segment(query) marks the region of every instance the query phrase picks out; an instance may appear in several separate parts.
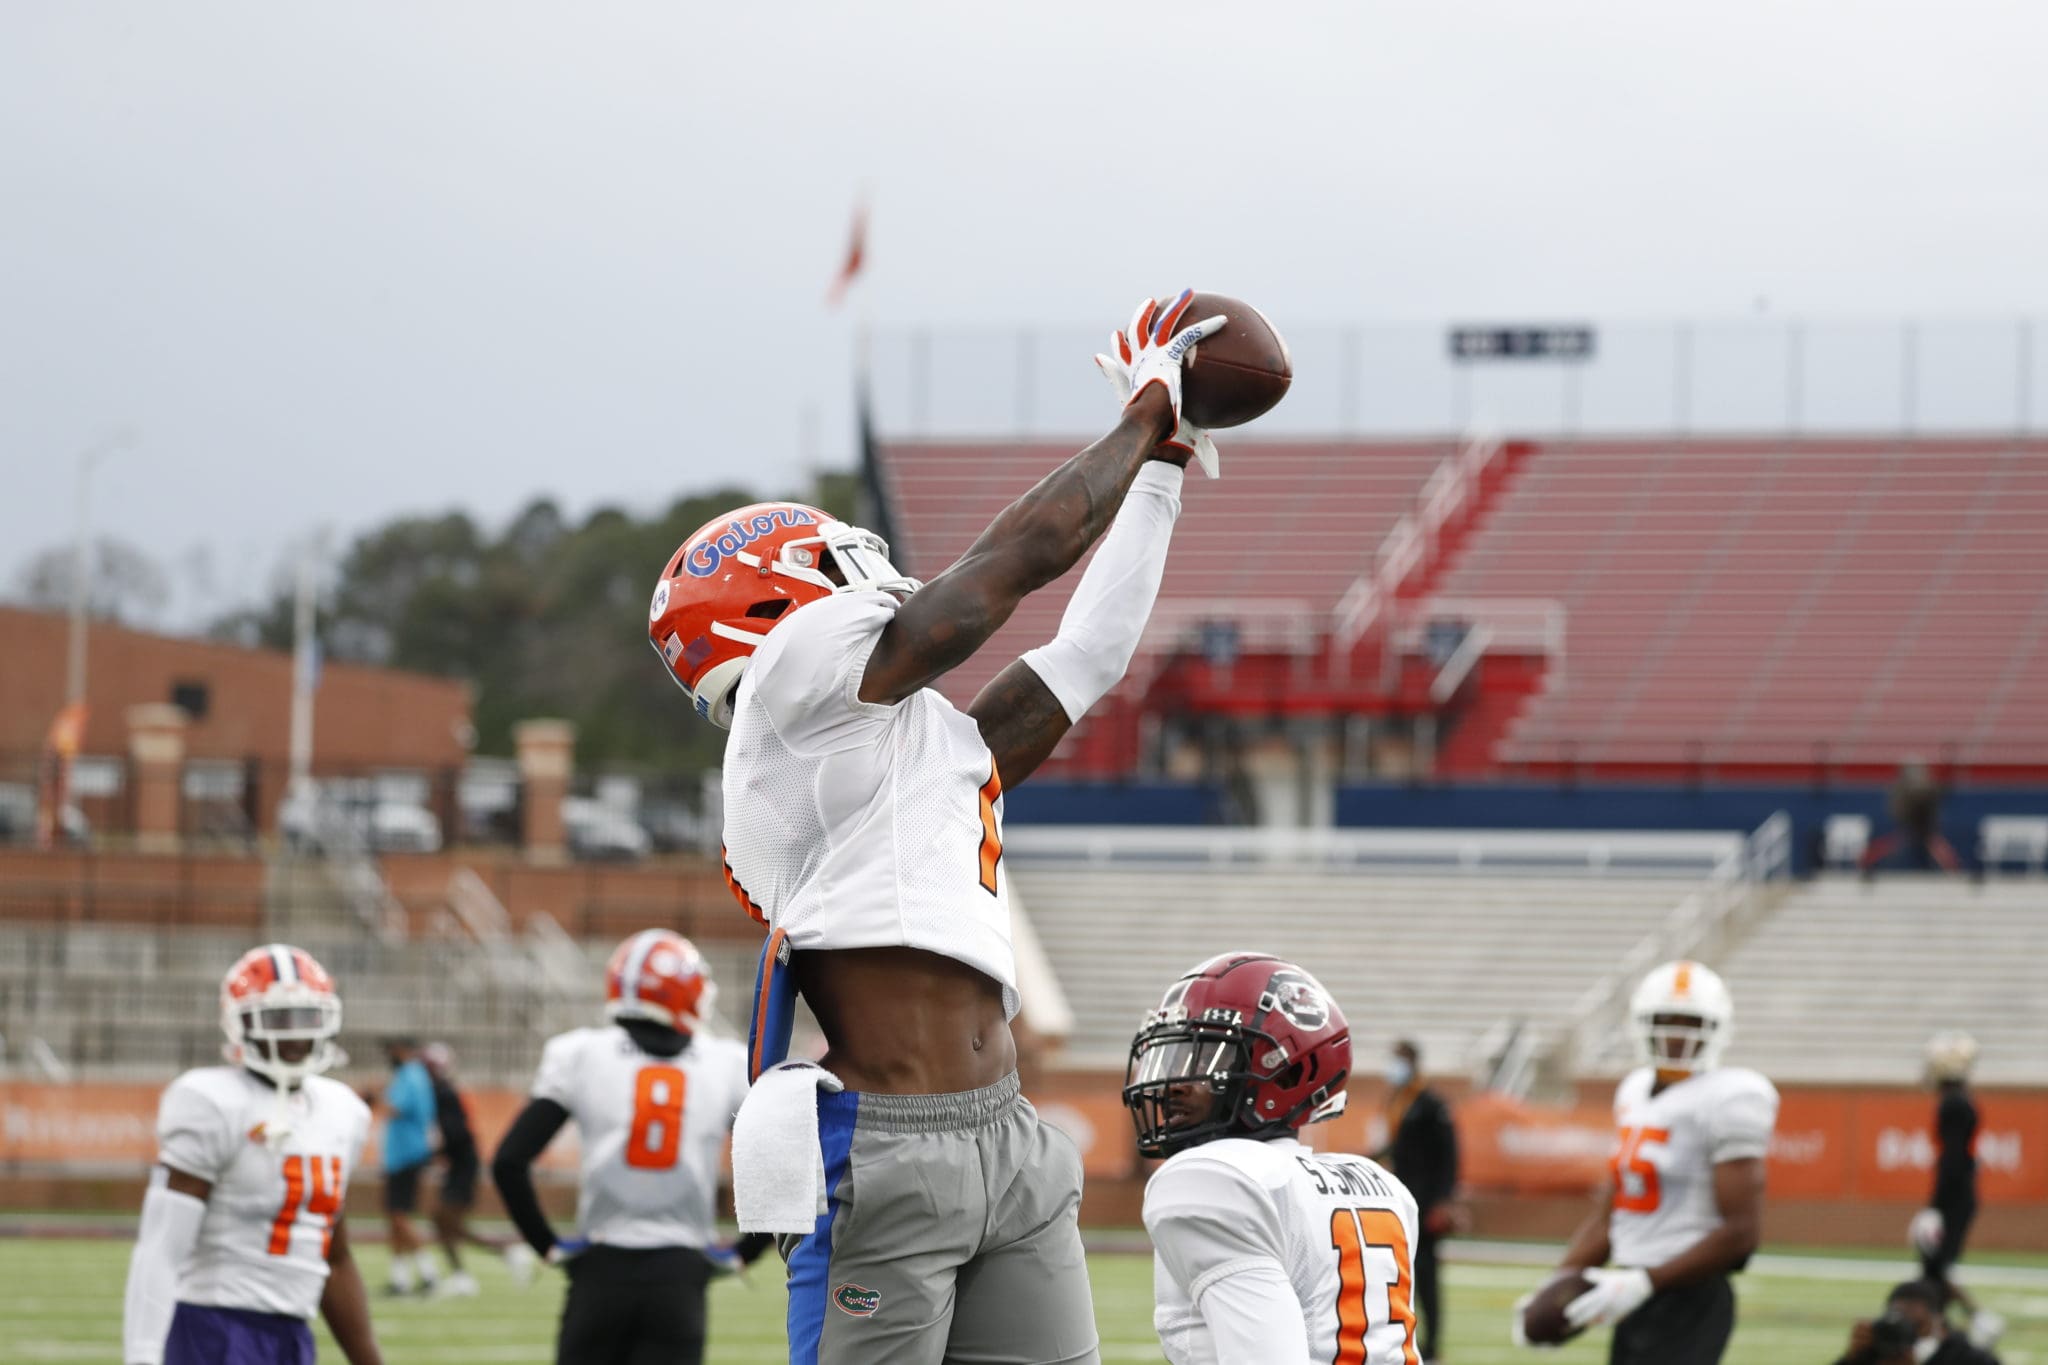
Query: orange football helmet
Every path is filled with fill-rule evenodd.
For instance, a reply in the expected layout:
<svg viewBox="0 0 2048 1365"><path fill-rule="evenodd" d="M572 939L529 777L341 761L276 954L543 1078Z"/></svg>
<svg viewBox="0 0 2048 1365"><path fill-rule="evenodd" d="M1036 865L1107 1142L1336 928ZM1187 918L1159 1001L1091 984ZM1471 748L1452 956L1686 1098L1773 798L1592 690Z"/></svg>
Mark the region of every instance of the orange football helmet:
<svg viewBox="0 0 2048 1365"><path fill-rule="evenodd" d="M868 531L842 523L820 509L786 501L746 505L711 521L690 536L669 561L655 589L649 611L649 640L698 713L723 728L730 726L735 693L749 657L778 621L802 606L838 592L879 590L906 597L921 585L894 568L886 541Z"/></svg>
<svg viewBox="0 0 2048 1365"><path fill-rule="evenodd" d="M308 952L289 944L272 943L246 952L227 973L220 990L221 1022L227 1042L222 1052L229 1062L263 1075L281 1089L296 1087L307 1076L322 1074L342 1060L335 1041L342 1025L342 1007L330 975ZM308 1045L303 1057L286 1060L283 1044L302 1042Z"/></svg>
<svg viewBox="0 0 2048 1365"><path fill-rule="evenodd" d="M696 1031L711 1012L717 991L698 951L685 937L665 928L638 932L621 943L610 958L606 973L607 996L606 1017L615 1022L630 1019L645 1020L689 1034Z"/></svg>

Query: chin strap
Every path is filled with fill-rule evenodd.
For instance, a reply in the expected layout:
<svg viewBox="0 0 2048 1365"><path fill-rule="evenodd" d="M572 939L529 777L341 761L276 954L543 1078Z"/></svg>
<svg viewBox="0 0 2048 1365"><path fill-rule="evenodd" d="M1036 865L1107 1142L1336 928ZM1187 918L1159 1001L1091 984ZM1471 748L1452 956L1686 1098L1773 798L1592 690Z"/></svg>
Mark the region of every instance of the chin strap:
<svg viewBox="0 0 2048 1365"><path fill-rule="evenodd" d="M179 1278L198 1238L207 1205L203 1200L167 1188L165 1169L157 1167L144 1198L140 1228L131 1258L124 1302L124 1360L127 1365L160 1365L175 1305Z"/></svg>

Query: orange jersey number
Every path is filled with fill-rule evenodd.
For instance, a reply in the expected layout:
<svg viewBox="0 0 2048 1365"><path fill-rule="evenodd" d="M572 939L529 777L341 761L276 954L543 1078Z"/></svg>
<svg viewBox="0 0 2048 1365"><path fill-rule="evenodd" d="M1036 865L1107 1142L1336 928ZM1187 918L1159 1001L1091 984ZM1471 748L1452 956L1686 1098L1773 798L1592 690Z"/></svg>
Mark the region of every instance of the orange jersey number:
<svg viewBox="0 0 2048 1365"><path fill-rule="evenodd" d="M1405 1230L1397 1214L1385 1209L1337 1209L1332 1215L1331 1238L1339 1257L1339 1274L1337 1351L1332 1365L1363 1365L1367 1358L1367 1334L1376 1326L1393 1323L1403 1327L1403 1365L1419 1365L1414 1343L1415 1321L1411 1298L1411 1259Z"/></svg>
<svg viewBox="0 0 2048 1365"><path fill-rule="evenodd" d="M1610 1161L1610 1170L1614 1183L1613 1207L1617 1210L1634 1213L1651 1213L1660 1206L1661 1190L1657 1169L1640 1151L1644 1143L1669 1141L1669 1129L1645 1127L1623 1127L1616 1150Z"/></svg>
<svg viewBox="0 0 2048 1365"><path fill-rule="evenodd" d="M992 895L998 894L997 872L1002 853L1002 847L994 802L1003 794L1000 776L992 764L991 776L980 788L980 813L982 836L979 846L979 879L981 887Z"/></svg>
<svg viewBox="0 0 2048 1365"><path fill-rule="evenodd" d="M627 1166L640 1169L668 1169L675 1165L679 1155L684 1101L687 1086L685 1073L673 1066L651 1065L641 1068L636 1079L633 1118L625 1155Z"/></svg>
<svg viewBox="0 0 2048 1365"><path fill-rule="evenodd" d="M286 1189L282 1205L272 1224L268 1247L269 1254L279 1256L289 1254L292 1230L301 1209L324 1218L326 1225L322 1245L323 1258L331 1242L334 1219L341 1206L343 1189L342 1160L339 1156L311 1156L289 1155L284 1160L283 1167Z"/></svg>

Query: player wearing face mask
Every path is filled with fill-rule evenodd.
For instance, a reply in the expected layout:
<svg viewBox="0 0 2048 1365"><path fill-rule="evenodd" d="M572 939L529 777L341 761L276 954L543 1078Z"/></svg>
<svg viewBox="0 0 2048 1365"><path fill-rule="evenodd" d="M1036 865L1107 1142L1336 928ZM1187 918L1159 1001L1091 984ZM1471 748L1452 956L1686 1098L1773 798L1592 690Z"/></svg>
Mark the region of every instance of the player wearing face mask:
<svg viewBox="0 0 2048 1365"><path fill-rule="evenodd" d="M1419 1230L1413 1267L1421 1357L1426 1361L1437 1358L1443 1332L1438 1285L1438 1242L1453 1229L1452 1199L1458 1180L1458 1143L1449 1108L1421 1076L1418 1044L1405 1038L1394 1045L1384 1074L1387 1083L1386 1120L1389 1144L1377 1159L1390 1166L1418 1201Z"/></svg>

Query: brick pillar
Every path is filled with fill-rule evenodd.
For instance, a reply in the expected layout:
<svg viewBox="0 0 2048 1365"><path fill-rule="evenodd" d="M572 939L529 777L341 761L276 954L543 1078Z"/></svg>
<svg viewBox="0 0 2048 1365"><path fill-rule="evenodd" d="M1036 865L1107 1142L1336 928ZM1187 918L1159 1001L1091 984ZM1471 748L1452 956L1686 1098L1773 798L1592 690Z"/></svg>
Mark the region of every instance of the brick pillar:
<svg viewBox="0 0 2048 1365"><path fill-rule="evenodd" d="M568 793L573 770L575 729L572 722L555 719L535 719L516 723L513 730L521 784L521 843L530 862L558 864L568 860L560 803Z"/></svg>
<svg viewBox="0 0 2048 1365"><path fill-rule="evenodd" d="M173 852L179 847L183 764L188 717L182 709L170 703L146 703L130 706L126 713L132 769L136 846L142 852Z"/></svg>

